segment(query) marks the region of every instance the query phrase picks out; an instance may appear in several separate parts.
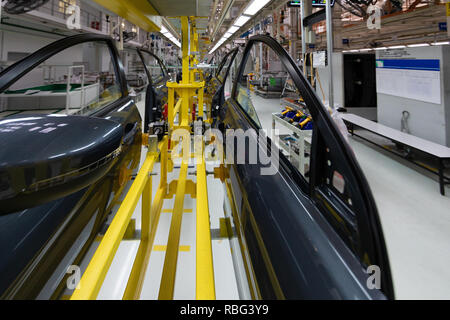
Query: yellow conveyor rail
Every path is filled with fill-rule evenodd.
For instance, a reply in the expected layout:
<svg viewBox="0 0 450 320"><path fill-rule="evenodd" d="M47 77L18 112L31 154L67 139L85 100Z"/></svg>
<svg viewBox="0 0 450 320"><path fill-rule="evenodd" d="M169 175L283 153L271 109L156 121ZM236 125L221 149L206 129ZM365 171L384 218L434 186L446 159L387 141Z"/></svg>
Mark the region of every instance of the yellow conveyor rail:
<svg viewBox="0 0 450 320"><path fill-rule="evenodd" d="M202 79L201 71L194 68L197 58L188 54L188 35L191 31L191 51L198 52L198 35L195 26L188 28L189 17L181 17L182 34L183 74L181 83L167 82L168 92L168 117L169 131L157 146L156 136L148 137L148 151L144 162L80 281L80 285L71 296L72 300L96 299L119 246L123 238L139 199L142 197L142 209L141 216L142 222L140 243L126 287L123 299L139 299L148 265L164 199L172 197L167 180L167 172L173 170L168 158L177 141L171 141L173 130L181 128L190 131L190 124L196 119L193 114L194 96L197 98L198 117L203 117L204 81L196 81L196 74ZM196 299L215 299L215 292L213 263L205 161L204 156L204 141L199 141L201 145L200 152L196 153L197 179L195 184L196 210ZM159 299L173 299L174 288L178 257L180 234L185 194L190 193L193 182L187 179L188 162L187 152L182 163L178 180L172 182L176 183L175 200L159 294ZM160 181L155 197L152 202L152 170L159 157L161 162ZM178 124L173 122L178 114ZM175 93L179 97L175 105ZM195 18L191 22L195 24Z"/></svg>

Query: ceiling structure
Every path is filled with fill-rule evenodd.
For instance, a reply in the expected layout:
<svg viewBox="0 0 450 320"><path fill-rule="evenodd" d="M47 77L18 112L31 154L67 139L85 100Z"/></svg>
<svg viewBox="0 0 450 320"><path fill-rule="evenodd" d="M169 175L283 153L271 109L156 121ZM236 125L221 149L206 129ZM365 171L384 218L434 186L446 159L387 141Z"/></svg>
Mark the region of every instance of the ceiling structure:
<svg viewBox="0 0 450 320"><path fill-rule="evenodd" d="M278 20L281 11L286 5L286 0L182 0L127 0L94 0L106 8L118 14L148 31L160 31L152 25L151 17L155 15L162 16L162 23L174 37L180 40L181 36L181 28L179 16L196 16L195 24L200 35L200 49L204 52L231 42L235 38L251 28L263 18L270 15L276 16ZM369 30L366 25L366 20L351 14L338 5L333 8L334 31L342 38L348 39L348 45L343 46L340 40L335 41L335 49L340 50L360 48L371 48L379 46L398 44L402 42L433 41L448 39L446 32L439 31L439 23L446 20L443 0L404 0L404 11L393 14L382 16L382 30ZM312 27L315 32L315 50L326 46L326 32L323 20ZM256 2L263 3L263 8L255 13L248 15L240 24L238 18L242 18L246 10ZM301 43L301 33L297 28L287 40L292 42L298 47ZM294 12L297 21L300 15L297 7ZM385 1L379 0L377 5L385 5ZM321 9L314 8L313 12Z"/></svg>
<svg viewBox="0 0 450 320"><path fill-rule="evenodd" d="M417 45L425 43L434 44L444 41L450 41L447 32L441 28L442 23L446 21L444 0L403 0L402 10L392 13L385 13L381 18L381 29L368 29L366 18L355 16L341 6L336 4L333 8L333 30L335 38L334 51L382 48L386 46ZM251 1L231 0L214 0L208 28L212 44L218 43L230 27L236 23L236 19L240 16ZM249 20L234 34L221 44L221 46L240 36L243 32L250 29L264 17L274 15L278 19L282 10L287 11L286 5L287 1L281 0L272 0L260 12ZM313 25L314 35L313 46L306 51L326 49L326 32L325 21L321 21ZM299 28L293 32L293 37L285 36L284 43L294 43L298 53L301 48L301 32ZM378 0L375 4L384 11L386 4L389 0L384 1ZM300 20L300 8L294 8L295 20ZM322 8L312 8L313 14ZM342 39L348 40L344 46ZM293 26L287 26L289 31Z"/></svg>

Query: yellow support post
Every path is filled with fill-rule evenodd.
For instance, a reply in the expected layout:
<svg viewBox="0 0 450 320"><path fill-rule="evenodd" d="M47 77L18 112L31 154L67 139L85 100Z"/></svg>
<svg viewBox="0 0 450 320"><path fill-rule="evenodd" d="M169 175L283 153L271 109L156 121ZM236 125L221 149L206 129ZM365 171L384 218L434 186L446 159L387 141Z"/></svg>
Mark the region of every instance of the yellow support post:
<svg viewBox="0 0 450 320"><path fill-rule="evenodd" d="M70 300L84 300L96 298L110 266L119 245L122 239L135 208L149 178L149 174L152 170L157 158L156 154L147 154L146 159L134 181L107 231L80 281L80 288L75 290Z"/></svg>
<svg viewBox="0 0 450 320"><path fill-rule="evenodd" d="M203 119L203 103L204 105L203 98L204 92L203 88L199 88L201 89L198 89L198 95L197 93L198 99L198 115L200 118L201 116L204 121L206 119Z"/></svg>
<svg viewBox="0 0 450 320"><path fill-rule="evenodd" d="M188 38L189 30L189 26L188 17L184 16L182 17L181 17L182 39L182 83L185 84L189 83L189 53L188 55L189 47Z"/></svg>
<svg viewBox="0 0 450 320"><path fill-rule="evenodd" d="M160 184L155 196L153 203L151 205L151 177L146 186L142 195L142 207L141 240L126 287L123 297L124 300L136 300L140 298L143 284L155 237L160 215L166 189L165 182L161 179ZM164 137L161 143L161 153L167 153L167 137ZM162 162L167 158L163 158Z"/></svg>
<svg viewBox="0 0 450 320"><path fill-rule="evenodd" d="M168 118L169 126L171 127L173 126L174 118L174 96L175 92L173 87L168 86L168 111ZM169 84L169 82L166 83Z"/></svg>
<svg viewBox="0 0 450 320"><path fill-rule="evenodd" d="M173 295L178 255L179 244L181 227L183 210L183 206L185 194L186 179L188 166L189 163L183 162L180 171L180 175L178 180L174 206L173 211L166 253L160 287L158 300L173 300Z"/></svg>
<svg viewBox="0 0 450 320"><path fill-rule="evenodd" d="M175 117L176 115L179 111L182 103L182 99L178 99L178 100L174 108L174 112L173 113ZM173 126L173 122L172 120L172 124Z"/></svg>
<svg viewBox="0 0 450 320"><path fill-rule="evenodd" d="M202 141L202 147L201 154L197 159L197 199L196 208L197 206L196 217L196 299L201 300L215 300L215 288L212 250L210 224L207 187L206 172L205 162L203 158L204 150L204 144Z"/></svg>

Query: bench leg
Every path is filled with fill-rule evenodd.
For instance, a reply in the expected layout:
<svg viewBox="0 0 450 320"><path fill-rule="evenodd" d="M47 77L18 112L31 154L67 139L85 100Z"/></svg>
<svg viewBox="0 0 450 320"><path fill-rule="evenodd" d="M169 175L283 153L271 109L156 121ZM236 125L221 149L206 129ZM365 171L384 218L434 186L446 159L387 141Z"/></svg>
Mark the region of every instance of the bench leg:
<svg viewBox="0 0 450 320"><path fill-rule="evenodd" d="M445 191L444 176L444 167L443 160L441 159L439 159L438 163L439 179L440 191L441 195L445 195Z"/></svg>

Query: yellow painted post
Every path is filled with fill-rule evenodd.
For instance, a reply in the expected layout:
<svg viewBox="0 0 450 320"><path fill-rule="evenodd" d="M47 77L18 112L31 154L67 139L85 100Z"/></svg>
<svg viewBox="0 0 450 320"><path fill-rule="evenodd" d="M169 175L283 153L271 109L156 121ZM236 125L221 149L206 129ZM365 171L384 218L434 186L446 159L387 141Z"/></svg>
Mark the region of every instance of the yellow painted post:
<svg viewBox="0 0 450 320"><path fill-rule="evenodd" d="M174 88L170 87L168 87L168 118L169 126L171 127L173 126L174 118Z"/></svg>
<svg viewBox="0 0 450 320"><path fill-rule="evenodd" d="M189 31L188 17L184 16L182 17L181 17L182 39L182 83L186 84L189 83L189 53L188 55L189 47L188 39Z"/></svg>
<svg viewBox="0 0 450 320"><path fill-rule="evenodd" d="M212 250L210 224L207 187L206 172L205 162L203 158L204 150L204 143L201 141L202 146L200 155L197 155L197 200L196 205L197 209L196 224L196 299L201 300L215 300L215 288Z"/></svg>
<svg viewBox="0 0 450 320"><path fill-rule="evenodd" d="M80 300L95 299L97 296L120 243L139 199L149 178L148 174L153 168L157 155L153 155L147 154L147 157L114 218L89 264L80 281L80 288L75 290L70 300Z"/></svg>
<svg viewBox="0 0 450 320"><path fill-rule="evenodd" d="M180 175L178 180L174 206L168 240L166 253L161 280L159 295L158 300L173 300L173 295L178 255L179 244L183 210L183 206L185 195L186 179L187 175L188 163L183 161L180 171Z"/></svg>
<svg viewBox="0 0 450 320"><path fill-rule="evenodd" d="M198 89L198 95L197 93L198 99L198 115L200 118L201 116L204 121L206 119L203 119L203 100L204 92L203 87L202 87Z"/></svg>
<svg viewBox="0 0 450 320"><path fill-rule="evenodd" d="M149 235L147 239L142 239L139 246L127 284L123 297L124 300L139 300L144 280L150 257L156 233L164 197L166 192L165 187L160 186L157 191L149 213L150 221Z"/></svg>
<svg viewBox="0 0 450 320"><path fill-rule="evenodd" d="M142 195L141 221L141 242L142 240L146 240L149 238L150 228L150 212L152 192L152 180L151 176L150 176L145 184Z"/></svg>
<svg viewBox="0 0 450 320"><path fill-rule="evenodd" d="M190 51L191 55L190 64L190 73L189 71L190 77L190 81L192 84L195 80L195 76L194 73L195 72L194 67L194 62L195 64L194 57L195 48L195 44L194 37L195 29L194 24L193 26L194 21L191 16L190 37Z"/></svg>
<svg viewBox="0 0 450 320"><path fill-rule="evenodd" d="M162 172L161 173L161 180L153 202L150 200L147 207L147 199L151 199L151 176L146 184L150 184L145 187L142 196L142 207L141 240L126 287L123 297L124 300L136 300L140 298L141 291L151 252L156 232L165 192L166 185L164 182ZM162 157L163 153L167 154L167 137L164 137L158 146ZM161 165L161 171L164 167L164 161L162 158Z"/></svg>
<svg viewBox="0 0 450 320"><path fill-rule="evenodd" d="M191 99L190 94L190 90L185 88L180 89L183 100L181 109L180 120L179 124L182 126L188 126L189 122L189 103Z"/></svg>
<svg viewBox="0 0 450 320"><path fill-rule="evenodd" d="M182 99L180 98L179 98L174 108L173 114L175 118L176 114L177 116L177 112L179 115L180 108L182 103Z"/></svg>
<svg viewBox="0 0 450 320"><path fill-rule="evenodd" d="M161 174L160 183L159 187L167 189L167 183L168 155L168 138L169 137L165 136L162 141L162 146L160 150L160 155L161 159L160 163L161 165Z"/></svg>

